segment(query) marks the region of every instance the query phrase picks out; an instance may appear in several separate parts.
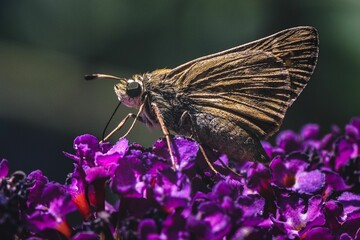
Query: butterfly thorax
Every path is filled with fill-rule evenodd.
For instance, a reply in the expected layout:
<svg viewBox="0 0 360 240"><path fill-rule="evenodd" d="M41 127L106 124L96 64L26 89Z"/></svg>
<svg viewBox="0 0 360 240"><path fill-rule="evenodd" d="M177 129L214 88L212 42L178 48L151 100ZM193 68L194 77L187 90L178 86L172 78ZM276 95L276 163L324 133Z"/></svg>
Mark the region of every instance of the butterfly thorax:
<svg viewBox="0 0 360 240"><path fill-rule="evenodd" d="M159 70L156 70L150 73L143 75L143 83L146 90L146 100L145 104L144 115L152 120L157 123L157 120L153 111L153 107L150 105L152 104L157 106L168 129L178 133L180 133L179 129L182 128L184 131L184 126L181 122L181 116L185 111L189 111L191 104L187 103L188 98L187 98L185 93L177 91L176 82L172 79L167 78L166 73L169 70L163 69ZM183 133L181 134L188 135Z"/></svg>

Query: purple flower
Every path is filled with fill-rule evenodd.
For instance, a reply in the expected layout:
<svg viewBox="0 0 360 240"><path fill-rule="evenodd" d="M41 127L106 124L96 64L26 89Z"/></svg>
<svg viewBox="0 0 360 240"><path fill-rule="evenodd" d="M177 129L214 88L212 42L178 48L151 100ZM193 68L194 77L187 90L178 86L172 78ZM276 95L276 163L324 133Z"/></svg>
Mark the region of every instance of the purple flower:
<svg viewBox="0 0 360 240"><path fill-rule="evenodd" d="M319 192L324 187L325 183L325 174L318 170L308 170L310 165L310 164L300 159L293 159L284 161L279 157L273 160L270 165L270 169L272 170L273 178L273 182L276 186L301 193L311 194Z"/></svg>
<svg viewBox="0 0 360 240"><path fill-rule="evenodd" d="M105 197L106 183L114 173L119 164L119 160L123 158L128 149L128 142L126 139L122 139L112 146L107 143L99 143L97 139L94 136L87 134L75 138L74 143L74 150L76 151L76 155L66 153L64 154L75 161L75 169L68 179L69 184L68 189L73 201L78 208L84 219L88 219L92 212L89 206L93 206L97 212L104 210L105 204Z"/></svg>
<svg viewBox="0 0 360 240"><path fill-rule="evenodd" d="M29 229L34 232L43 235L47 235L45 231L55 230L62 234L66 237L71 237L72 231L66 220L66 215L76 210L75 206L71 200L71 196L66 193L65 189L62 185L55 183L48 183L43 189L40 195L41 200L40 203L36 204L27 217L27 221Z"/></svg>
<svg viewBox="0 0 360 240"><path fill-rule="evenodd" d="M310 198L308 202L301 198L295 195L283 194L278 195L277 204L279 212L276 217L272 219L276 228L280 231L286 234L289 238L300 237L304 235L313 228L317 226L323 226L325 223L325 216L321 210L321 206L322 200L320 196L316 195Z"/></svg>
<svg viewBox="0 0 360 240"><path fill-rule="evenodd" d="M322 136L319 125L307 124L298 132L287 130L279 133L274 144L261 142L271 161L268 166L252 162L234 162L219 150L205 149L209 159L220 174L213 173L199 150L199 144L191 139L178 136L172 137L171 149L175 159L175 169L171 162L166 139L158 139L151 148L145 148L138 144L129 144L128 140L122 138L114 144L108 143L99 143L97 138L88 134L77 137L74 141L74 153L64 153L74 164L74 169L67 179L66 184L52 182L38 170L26 175L20 172L15 172L8 177L9 171L6 159L0 163L0 210L6 210L0 219L8 232L8 236L15 236L19 239L60 239L89 240L102 238L107 239L248 239L360 239L360 149L360 118L354 118L343 130L336 126L328 133ZM245 176L240 177L223 167L224 163ZM67 221L75 213L82 216L82 220Z"/></svg>

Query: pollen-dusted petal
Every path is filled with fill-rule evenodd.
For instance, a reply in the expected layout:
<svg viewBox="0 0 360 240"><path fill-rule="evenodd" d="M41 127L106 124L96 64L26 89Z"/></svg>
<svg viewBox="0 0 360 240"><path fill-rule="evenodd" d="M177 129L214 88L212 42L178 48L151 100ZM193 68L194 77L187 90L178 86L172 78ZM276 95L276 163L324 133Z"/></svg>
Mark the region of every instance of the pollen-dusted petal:
<svg viewBox="0 0 360 240"><path fill-rule="evenodd" d="M300 193L304 193L309 194L318 193L325 185L325 176L322 172L318 170L313 170L315 171L303 172L298 172L295 177L296 181L293 187L296 190Z"/></svg>

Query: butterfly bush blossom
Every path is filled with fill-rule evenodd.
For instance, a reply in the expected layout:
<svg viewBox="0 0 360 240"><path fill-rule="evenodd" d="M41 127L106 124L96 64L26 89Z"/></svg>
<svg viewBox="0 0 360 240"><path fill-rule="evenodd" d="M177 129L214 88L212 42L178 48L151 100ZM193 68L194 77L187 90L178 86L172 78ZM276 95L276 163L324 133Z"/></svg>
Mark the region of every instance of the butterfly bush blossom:
<svg viewBox="0 0 360 240"><path fill-rule="evenodd" d="M271 160L269 166L251 162L235 163L219 152L207 148L207 154L219 174L216 174L210 169L199 150L198 142L179 136L172 137L172 148L176 163L176 169L171 166L167 145L164 139L157 140L151 148L145 148L138 144L129 143L127 139L121 139L114 144L102 143L94 136L87 134L77 137L74 142L74 152L64 154L74 165L74 171L68 175L66 183L62 184L51 181L38 170L26 175L19 171L10 175L6 159L0 163L0 226L1 236L5 239L64 239L81 240L104 239L290 239L360 239L360 118L355 118L346 125L344 130L334 127L327 135L320 135L320 127L315 124L305 125L299 133L288 130L279 133L273 146L267 142L262 143Z"/></svg>

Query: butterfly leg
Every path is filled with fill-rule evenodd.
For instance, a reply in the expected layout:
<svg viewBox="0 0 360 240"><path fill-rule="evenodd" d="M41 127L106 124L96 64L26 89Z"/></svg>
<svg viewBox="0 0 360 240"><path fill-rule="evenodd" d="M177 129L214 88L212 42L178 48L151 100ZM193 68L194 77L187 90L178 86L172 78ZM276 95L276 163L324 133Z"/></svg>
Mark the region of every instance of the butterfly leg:
<svg viewBox="0 0 360 240"><path fill-rule="evenodd" d="M132 113L130 113L119 123L117 127L108 134L101 142L107 141L116 131L120 130L129 118L134 118L134 120L128 131L120 138L124 138L127 136L134 126L137 120L142 120L140 116L141 112L143 111L144 105L145 104L142 104L139 109L138 113L136 115ZM146 100L146 97L145 98Z"/></svg>
<svg viewBox="0 0 360 240"><path fill-rule="evenodd" d="M132 124L128 130L121 138L124 138L128 135L135 125L135 124L137 121L138 120L141 118L140 115L142 112L144 108L145 103L144 102L140 107L138 113L136 115ZM145 102L146 98L145 96L144 101Z"/></svg>
<svg viewBox="0 0 360 240"><path fill-rule="evenodd" d="M113 129L106 137L105 136L101 142L107 141L116 131L120 130L129 118L136 118L136 115L132 113L129 113L118 125L115 129Z"/></svg>
<svg viewBox="0 0 360 240"><path fill-rule="evenodd" d="M206 162L212 171L216 174L218 174L218 172L214 167L207 156L205 151L200 141L195 129L194 124L188 111L184 111L181 116L180 118L179 125L180 128L185 126L184 125L186 124L186 120L188 119L190 120L191 128L190 133L191 131L191 137L194 137L198 143L199 145L199 149L203 156Z"/></svg>
<svg viewBox="0 0 360 240"><path fill-rule="evenodd" d="M167 143L170 156L173 168L176 170L177 168L175 163L175 159L173 153L171 149L171 143L170 134L164 122L163 116L162 115L158 107L155 103L152 103L151 105L153 109L157 119L161 128L163 133L165 136Z"/></svg>

